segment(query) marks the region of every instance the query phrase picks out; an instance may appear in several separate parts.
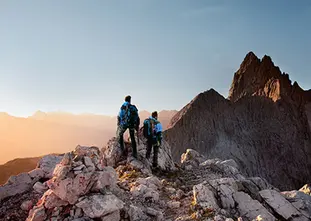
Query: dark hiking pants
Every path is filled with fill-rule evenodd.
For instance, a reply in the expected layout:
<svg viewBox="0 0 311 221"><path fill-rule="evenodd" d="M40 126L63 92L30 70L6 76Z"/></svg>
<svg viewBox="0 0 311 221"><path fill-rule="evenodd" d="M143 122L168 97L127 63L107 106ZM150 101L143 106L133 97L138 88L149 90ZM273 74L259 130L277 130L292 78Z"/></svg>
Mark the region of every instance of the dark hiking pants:
<svg viewBox="0 0 311 221"><path fill-rule="evenodd" d="M130 137L131 138L132 154L133 157L137 158L137 149L135 137L135 130L134 128L130 128L124 127L121 125L117 127L119 128L118 129L117 134L120 147L121 150L123 154L125 153L124 146L124 138L123 136L126 130L129 129Z"/></svg>
<svg viewBox="0 0 311 221"><path fill-rule="evenodd" d="M152 162L153 167L157 167L158 165L158 158L159 146L155 144L154 140L152 138L148 138L147 141L147 145L146 158L149 159L151 154L152 148L153 146L153 164Z"/></svg>

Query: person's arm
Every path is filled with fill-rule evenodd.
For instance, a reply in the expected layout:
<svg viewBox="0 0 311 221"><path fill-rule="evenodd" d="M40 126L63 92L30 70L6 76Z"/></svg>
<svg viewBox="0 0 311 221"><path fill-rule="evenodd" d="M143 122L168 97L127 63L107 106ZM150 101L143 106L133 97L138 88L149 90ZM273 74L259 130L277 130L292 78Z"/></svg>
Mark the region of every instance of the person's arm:
<svg viewBox="0 0 311 221"><path fill-rule="evenodd" d="M125 107L126 106L122 105L119 112L117 119L118 123L118 127L120 125L121 121L123 118L125 113L124 113L125 111Z"/></svg>

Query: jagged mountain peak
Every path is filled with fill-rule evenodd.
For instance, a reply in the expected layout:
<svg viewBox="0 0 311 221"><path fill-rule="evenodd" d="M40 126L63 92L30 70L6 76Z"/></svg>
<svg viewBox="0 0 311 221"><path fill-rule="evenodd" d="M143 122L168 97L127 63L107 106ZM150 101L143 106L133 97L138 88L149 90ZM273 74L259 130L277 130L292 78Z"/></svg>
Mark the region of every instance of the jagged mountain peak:
<svg viewBox="0 0 311 221"><path fill-rule="evenodd" d="M210 89L200 93L195 97L184 107L178 112L177 112L171 120L167 128L167 129L171 128L182 119L184 115L186 115L189 110L194 110L192 109L199 110L204 109L209 106L223 101L226 102L226 99L220 94L215 90L212 88Z"/></svg>
<svg viewBox="0 0 311 221"><path fill-rule="evenodd" d="M278 100L282 98L289 98L297 101L300 103L303 99L304 93L303 89L299 90L299 86L296 81L293 86L288 74L282 73L279 67L275 65L271 57L265 54L260 60L253 52L249 52L244 59L239 68L234 75L234 76L229 93L228 99L234 102L245 96L262 96L270 98L274 101Z"/></svg>

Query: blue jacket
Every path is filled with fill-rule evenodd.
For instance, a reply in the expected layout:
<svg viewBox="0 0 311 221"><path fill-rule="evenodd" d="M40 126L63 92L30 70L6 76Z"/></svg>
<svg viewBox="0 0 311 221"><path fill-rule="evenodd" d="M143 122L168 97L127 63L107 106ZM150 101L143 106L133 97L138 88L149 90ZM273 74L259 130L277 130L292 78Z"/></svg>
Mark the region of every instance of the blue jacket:
<svg viewBox="0 0 311 221"><path fill-rule="evenodd" d="M152 120L157 123L155 124L154 128L153 135L153 140L154 138L155 142L159 142L157 141L161 142L162 140L162 129L163 131L161 123L156 119L151 116L148 118Z"/></svg>
<svg viewBox="0 0 311 221"><path fill-rule="evenodd" d="M157 133L162 132L163 128L162 130L162 126L160 122L156 119L151 116L148 118L151 119L155 121L156 122L158 123L155 125L154 134L159 134Z"/></svg>

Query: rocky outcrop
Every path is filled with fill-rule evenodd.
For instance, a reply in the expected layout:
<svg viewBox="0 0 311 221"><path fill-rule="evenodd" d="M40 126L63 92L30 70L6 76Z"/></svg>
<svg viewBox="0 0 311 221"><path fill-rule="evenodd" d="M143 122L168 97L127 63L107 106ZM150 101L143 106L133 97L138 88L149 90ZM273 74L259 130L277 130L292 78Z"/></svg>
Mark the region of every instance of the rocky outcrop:
<svg viewBox="0 0 311 221"><path fill-rule="evenodd" d="M208 220L216 217L220 220L224 220L228 217L243 220L276 220L294 220L301 221L310 219L310 206L311 200L310 196L301 191L282 192L270 185L264 180L258 177L246 177L241 174L236 165L232 159L222 161L215 159L209 159L192 169L192 174L194 170L197 177L201 177L205 173L209 175L210 179L198 179L193 187L193 199L190 207L193 213L191 215L182 217L178 220L183 220L204 219ZM212 173L217 173L214 178L210 177ZM200 158L191 160L195 162L202 159ZM202 174L198 174L199 170Z"/></svg>
<svg viewBox="0 0 311 221"><path fill-rule="evenodd" d="M85 217L92 218L104 218L120 211L123 207L123 202L110 192L110 195L105 191L114 191L117 187L117 173L112 167L105 167L101 159L101 153L97 147L93 147L77 146L75 150L64 155L59 164L56 165L52 173L52 178L46 182L48 189L43 195L36 205L30 211L27 220L31 221L38 220L71 220ZM38 184L34 186L36 191L41 190L42 186ZM48 169L46 174L50 174ZM48 165L46 168L50 168Z"/></svg>
<svg viewBox="0 0 311 221"><path fill-rule="evenodd" d="M249 176L259 176L264 178L274 185L281 189L296 189L308 182L311 175L311 136L309 123L311 118L311 111L307 112L305 104L307 95L295 84L291 85L287 75L282 75L278 68L274 66L270 58L266 56L261 61L252 53L247 55L239 70L235 75L228 100L212 89L199 94L177 114L173 117L170 127L165 132L165 140L170 144L174 160L178 161L182 153L189 149L193 149L210 158L234 159L243 172ZM272 86L269 81L274 82L279 88Z"/></svg>
<svg viewBox="0 0 311 221"><path fill-rule="evenodd" d="M13 177L12 175L4 185L0 186L0 202L8 197L11 197L25 192L30 190L35 185L36 190L40 192L44 187L40 186L40 182L37 181L42 180L46 180L50 178L51 178L52 171L53 171L56 165L62 158L61 156L51 155L47 155L42 158L39 162L36 169L33 170L27 173L22 173Z"/></svg>
<svg viewBox="0 0 311 221"><path fill-rule="evenodd" d="M105 147L102 148L103 156L103 160L105 164L109 166L116 167L120 161L125 160L122 156L120 149L119 144L116 138L115 137L111 139L110 139L108 143ZM171 152L171 148L167 142L163 141L160 150L159 148L158 161L158 165L161 170L167 171L171 171L176 169L175 164L173 160ZM152 162L153 152L153 150L151 154L150 161L145 160L146 148L146 140L140 134L137 147L138 155L138 159L140 159L145 165L149 170ZM127 152L130 157L132 150L130 142L126 142L126 150ZM132 158L128 158L129 161L135 160Z"/></svg>
<svg viewBox="0 0 311 221"><path fill-rule="evenodd" d="M32 191L6 199L0 206L0 220L22 220L35 221L51 220L76 221L115 220L130 221L134 220L157 221L208 220L228 221L237 220L249 221L262 220L288 220L301 221L308 220L311 215L310 207L311 201L309 193L309 185L305 185L298 191L281 192L269 184L266 180L259 177L247 177L240 171L237 163L232 159L223 160L217 159L208 159L193 149L189 149L181 156L181 167L173 170L151 171L149 163L145 161L140 154L138 159L133 159L130 154L121 158L115 162L115 168L107 165L107 157L95 147L78 146L74 151L65 154L52 173L52 178L43 183L39 180ZM111 140L109 147L113 149L119 145ZM33 171L32 174L42 174L37 171ZM29 211L27 219L24 215ZM43 194L41 191L48 188Z"/></svg>

